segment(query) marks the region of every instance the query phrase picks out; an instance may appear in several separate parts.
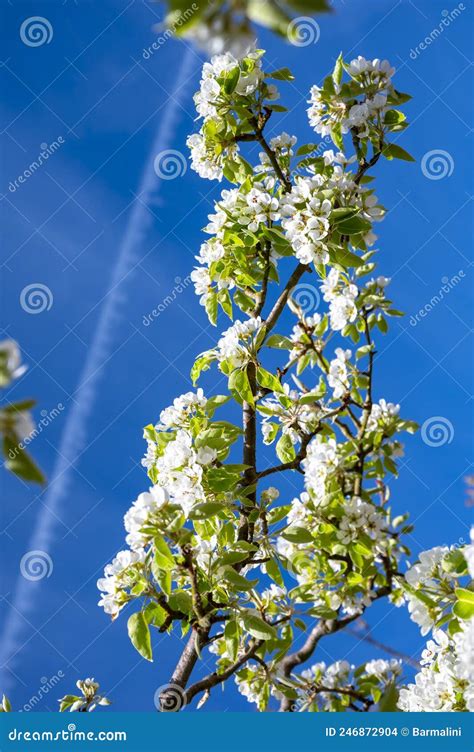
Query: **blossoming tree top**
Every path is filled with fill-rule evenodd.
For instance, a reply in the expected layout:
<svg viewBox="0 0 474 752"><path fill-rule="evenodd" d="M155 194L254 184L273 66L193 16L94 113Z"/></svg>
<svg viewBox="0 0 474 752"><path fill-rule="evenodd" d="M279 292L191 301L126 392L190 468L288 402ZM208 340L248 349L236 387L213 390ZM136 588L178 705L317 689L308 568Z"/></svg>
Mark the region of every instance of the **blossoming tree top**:
<svg viewBox="0 0 474 752"><path fill-rule="evenodd" d="M125 516L127 550L119 552L98 583L103 609L115 619L128 604L140 606L128 619L130 639L145 659L152 661L151 628L168 633L179 624L188 641L175 670L159 696L161 709L177 709L197 696L204 703L213 687L234 676L240 691L262 711L277 700L282 710L362 710L395 706L401 671L400 662L377 660L355 667L342 660L328 666L320 661L300 672L298 667L310 659L322 639L343 629L383 597L399 605L407 598L412 615L426 630L450 622L451 636L441 636L432 652L444 656L454 710L472 704L464 675L446 655L470 636L472 608L458 583L467 573L468 553L444 551L429 561L427 572L443 589L443 600L426 594L426 581L402 575L402 558L409 553L403 541L407 515L393 514L388 483L403 448L397 435L417 427L399 415L400 407L375 395L376 334L385 334L390 317L400 315L386 295L389 279L375 274L374 226L386 213L373 191L369 170L381 159L412 159L394 140L407 124L399 108L410 98L392 86L393 69L387 61L360 58L347 63L339 56L332 74L310 90L309 123L318 135L332 138L336 152L309 142L295 152L296 138L285 133L267 140L268 121L283 111L274 82L293 79L288 68L265 73L259 49L238 60L228 53L205 63L195 102L202 125L188 140L193 168L205 179L229 181L209 220L192 279L212 325L225 315L233 321L213 347L198 357L190 373L196 386L202 372L216 367L227 380L228 393L205 396L201 388L178 397L145 431L148 447L144 463L153 486L140 495ZM284 498L266 481L287 471L300 492L296 499ZM215 660L215 671L191 684L193 671L203 653ZM307 310L301 294L303 288L324 297L327 311ZM225 405L232 401L242 409L242 423L227 421ZM404 710L416 705L417 690L406 688L399 701ZM253 141L262 149L254 165L243 156ZM437 657L422 671L438 672ZM288 315L293 317L292 331L283 331Z"/></svg>

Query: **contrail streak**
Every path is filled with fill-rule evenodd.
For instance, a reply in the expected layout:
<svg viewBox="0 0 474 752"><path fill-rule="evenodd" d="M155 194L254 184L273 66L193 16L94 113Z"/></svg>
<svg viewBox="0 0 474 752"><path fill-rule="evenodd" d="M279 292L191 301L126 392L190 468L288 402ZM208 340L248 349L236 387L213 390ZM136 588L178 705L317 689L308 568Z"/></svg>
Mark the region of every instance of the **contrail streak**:
<svg viewBox="0 0 474 752"><path fill-rule="evenodd" d="M112 352L113 334L119 318L124 298L121 284L129 275L140 256L140 250L153 219L147 207L157 197L160 184L154 168L155 156L170 147L178 119L178 112L185 85L192 75L192 62L194 55L189 48L183 58L169 103L164 109L141 180L138 192L112 274L111 283L100 314L98 325L83 368L75 394L75 400L68 415L58 449L58 456L36 525L29 542L28 551L50 552L53 546L59 513L68 489L71 471L87 443L87 425L92 412L103 367ZM23 635L27 623L23 617L34 609L42 581L27 580L20 574L17 580L13 597L0 641L0 669L4 674L1 686L5 687L11 680L11 675L5 670L21 650Z"/></svg>

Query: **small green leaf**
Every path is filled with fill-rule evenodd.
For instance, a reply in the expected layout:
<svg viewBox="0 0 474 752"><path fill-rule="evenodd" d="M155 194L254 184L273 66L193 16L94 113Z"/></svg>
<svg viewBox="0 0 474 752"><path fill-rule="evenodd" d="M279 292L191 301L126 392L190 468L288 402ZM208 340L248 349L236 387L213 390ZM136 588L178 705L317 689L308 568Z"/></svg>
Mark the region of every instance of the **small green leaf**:
<svg viewBox="0 0 474 752"><path fill-rule="evenodd" d="M238 65L229 71L225 76L224 83L224 90L227 95L229 95L233 93L236 87L240 77L240 70Z"/></svg>
<svg viewBox="0 0 474 752"><path fill-rule="evenodd" d="M276 334L272 334L267 340L265 344L270 348L283 349L292 349L293 345L290 339L282 335Z"/></svg>
<svg viewBox="0 0 474 752"><path fill-rule="evenodd" d="M159 568L168 569L172 570L175 566L175 560L165 540L162 536L155 536L154 541L154 557L156 564Z"/></svg>
<svg viewBox="0 0 474 752"><path fill-rule="evenodd" d="M192 611L192 597L190 593L183 590L179 590L174 592L169 596L168 601L170 608L176 611L179 611L188 614Z"/></svg>
<svg viewBox="0 0 474 752"><path fill-rule="evenodd" d="M442 569L447 572L460 576L467 572L467 563L462 551L458 549L455 549L448 553L443 559L441 563Z"/></svg>
<svg viewBox="0 0 474 752"><path fill-rule="evenodd" d="M208 370L211 364L215 360L215 356L212 351L207 351L198 356L192 368L190 374L193 386L195 386L197 382L202 371Z"/></svg>
<svg viewBox="0 0 474 752"><path fill-rule="evenodd" d="M283 463L290 462L294 460L296 455L294 446L288 434L283 434L279 440L276 446L276 452L278 457Z"/></svg>
<svg viewBox="0 0 474 752"><path fill-rule="evenodd" d="M395 144L387 144L383 149L382 153L385 158L389 160L393 160L394 158L406 161L412 162L416 161L409 153L399 146Z"/></svg>
<svg viewBox="0 0 474 752"><path fill-rule="evenodd" d="M258 579L248 580L244 577L238 573L233 569L233 568L229 567L225 569L224 575L224 579L228 582L237 590L241 591L245 591L253 589L258 583Z"/></svg>
<svg viewBox="0 0 474 752"><path fill-rule="evenodd" d="M246 370L235 370L230 375L228 384L230 390L236 392L242 400L252 405L254 404L254 397L251 390L247 372Z"/></svg>
<svg viewBox="0 0 474 752"><path fill-rule="evenodd" d="M256 638L262 640L276 639L277 635L276 629L271 625L267 623L258 615L247 611L242 616L242 620L245 627L250 634Z"/></svg>
<svg viewBox="0 0 474 752"><path fill-rule="evenodd" d="M271 390L275 392L284 392L283 388L278 378L272 374L261 367L258 367L256 376L258 384L263 387Z"/></svg>
<svg viewBox="0 0 474 752"><path fill-rule="evenodd" d="M215 326L217 321L218 300L215 292L210 292L207 296L205 304L205 309L207 313L210 323Z"/></svg>
<svg viewBox="0 0 474 752"><path fill-rule="evenodd" d="M286 530L282 533L282 537L291 542L296 543L306 543L313 542L313 537L311 533L305 528L296 526L292 526Z"/></svg>
<svg viewBox="0 0 474 752"><path fill-rule="evenodd" d="M397 110L389 110L385 113L384 120L384 125L396 125L401 123L406 120L406 116L401 112Z"/></svg>
<svg viewBox="0 0 474 752"><path fill-rule="evenodd" d="M464 620L468 620L474 616L474 592L465 588L456 588L455 593L457 600L453 608L455 615Z"/></svg>
<svg viewBox="0 0 474 752"><path fill-rule="evenodd" d="M276 70L266 74L266 77L272 78L276 80L287 81L291 81L295 78L291 71L288 67L283 67L283 68Z"/></svg>
<svg viewBox="0 0 474 752"><path fill-rule="evenodd" d="M337 232L343 235L351 235L368 232L371 228L371 223L356 214L355 216L349 217L342 219L336 223L335 228Z"/></svg>
<svg viewBox="0 0 474 752"><path fill-rule="evenodd" d="M128 621L127 625L129 637L136 650L147 660L151 662L153 660L152 655L151 639L150 634L149 627L143 612L138 612L131 615Z"/></svg>
<svg viewBox="0 0 474 752"><path fill-rule="evenodd" d="M344 63L342 53L340 53L337 59L333 70L332 77L337 89L340 85L342 80L344 68Z"/></svg>
<svg viewBox="0 0 474 752"><path fill-rule="evenodd" d="M360 257L344 248L336 248L332 253L333 260L337 263L344 267L360 267L364 262ZM340 225L338 225L338 232L340 229Z"/></svg>
<svg viewBox="0 0 474 752"><path fill-rule="evenodd" d="M27 452L22 448L20 444L15 441L9 436L4 436L3 446L3 450L5 458L5 467L16 475L26 481L41 484L45 484L45 477Z"/></svg>

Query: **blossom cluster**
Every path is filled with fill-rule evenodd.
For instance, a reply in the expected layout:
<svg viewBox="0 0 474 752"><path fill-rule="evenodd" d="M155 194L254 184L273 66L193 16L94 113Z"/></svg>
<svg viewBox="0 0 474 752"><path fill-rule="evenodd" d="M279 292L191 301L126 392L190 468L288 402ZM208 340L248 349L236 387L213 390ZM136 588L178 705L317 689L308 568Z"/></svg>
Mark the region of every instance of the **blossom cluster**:
<svg viewBox="0 0 474 752"><path fill-rule="evenodd" d="M233 117L232 113L237 108L248 108L251 115L251 107L257 95L263 99L271 99L277 96L276 87L265 83L261 65L261 52L251 51L243 58L237 59L229 52L214 56L209 63L204 63L199 91L193 96L199 117L204 120L200 132L189 137L187 142L191 152L191 166L202 178L222 180L227 161L239 162L238 147L234 139Z"/></svg>
<svg viewBox="0 0 474 752"><path fill-rule="evenodd" d="M293 445L299 444L304 436L310 434L316 427L318 421L322 415L321 407L315 402L309 403L302 401L302 394L296 389L291 389L288 383L284 383L282 392L261 401L258 408L264 416L262 423L262 433L265 445L273 443L280 428L283 435L288 437Z"/></svg>
<svg viewBox="0 0 474 752"><path fill-rule="evenodd" d="M472 591L472 580L474 573L473 558L474 542L458 548L438 547L420 553L418 561L406 572L404 589L411 617L420 627L422 636L432 632L421 657L421 670L416 674L414 682L401 689L398 704L400 709L409 712L474 711L474 595ZM471 531L471 540L474 540L474 527Z"/></svg>
<svg viewBox="0 0 474 752"><path fill-rule="evenodd" d="M207 499L203 484L204 470L216 460L218 450L203 443L196 447L193 425L200 418L205 421L208 402L200 388L196 393L188 392L175 399L172 405L163 410L156 426L145 429L148 447L143 463L154 483L147 492L140 493L124 516L124 526L127 533L125 540L130 549L119 552L112 562L106 566L103 577L96 583L102 595L99 603L114 619L121 609L134 595L148 589L147 580L149 576L147 554L147 549L160 527L166 509L174 510L184 521L195 507ZM200 541L196 539L196 545L199 550Z"/></svg>
<svg viewBox="0 0 474 752"><path fill-rule="evenodd" d="M345 710L349 707L359 709L357 703L361 703L364 709L376 704L381 698L388 687L399 681L402 670L400 660L374 659L357 668L345 660L340 660L328 665L324 662L318 662L303 670L294 680L283 683L277 671L271 675L271 683L270 694L280 700L291 692L291 710L298 712L334 712ZM259 665L246 667L235 674L235 682L240 693L250 702L256 704L260 710L265 710L268 704L269 696L268 677Z"/></svg>
<svg viewBox="0 0 474 752"><path fill-rule="evenodd" d="M75 683L82 695L66 695L59 701L60 705L60 712L92 712L96 706L107 706L111 704L109 699L98 692L100 685L92 678L87 678L84 680L79 680Z"/></svg>
<svg viewBox="0 0 474 752"><path fill-rule="evenodd" d="M226 361L231 369L240 368L248 362L251 356L254 343L254 335L258 332L262 325L262 321L260 317L255 317L243 322L236 320L233 325L224 332L217 345L217 358L219 362Z"/></svg>
<svg viewBox="0 0 474 752"><path fill-rule="evenodd" d="M310 95L308 114L311 126L322 137L331 136L336 144L340 144L341 136L353 130L357 138L362 139L373 135L377 136L389 107L389 97L393 92L392 80L395 70L387 60L375 59L371 61L360 56L345 66L341 58L335 75L322 86L313 86ZM344 67L350 77L350 83L342 85L342 78Z"/></svg>
<svg viewBox="0 0 474 752"><path fill-rule="evenodd" d="M429 640L422 654L422 667L415 677L415 682L401 689L398 704L400 709L406 712L421 712L474 711L474 618L462 623L461 629L450 638L446 632L439 630L433 631L433 639Z"/></svg>
<svg viewBox="0 0 474 752"><path fill-rule="evenodd" d="M354 249L365 251L376 242L372 224L383 219L385 211L370 187L352 170L356 156L346 157L341 144L337 153L328 149L320 156L314 145L302 146L297 153L301 157L294 180L290 182L296 137L283 133L271 139L259 156L259 163L253 168L237 152L241 140L261 140L264 124L273 111L274 105L264 105L263 100L275 94L266 79L271 76L284 79L290 77L286 69L265 75L262 69L261 52L254 52L239 61L228 54L215 57L205 65L200 89L195 98L198 115L205 120L201 131L187 139L192 151L192 165L204 176L222 178L224 174L239 187L224 190L205 230L212 236L201 248L196 258L201 263L191 274L196 289L212 323L216 323L218 305L232 318L232 302L249 314L258 301L259 285L276 279L278 263L282 257L292 255L303 265L316 265L323 278L321 289L325 300L329 303L329 320L332 331L347 333L369 291L358 301L361 293L356 278L374 267L366 262L370 254L359 259L351 252L340 253L337 248L349 240ZM371 289L371 304L383 305L383 297L380 288ZM381 141L395 126L389 123L381 127ZM371 74L365 83L370 87L384 79ZM264 272L265 263L270 266L270 274ZM353 275L352 267L363 267ZM330 265L327 275L322 271L326 265Z"/></svg>
<svg viewBox="0 0 474 752"><path fill-rule="evenodd" d="M24 480L40 483L44 483L44 478L41 472L24 448L35 436L37 429L30 410L35 404L35 400L24 400L16 403L9 402L0 408L0 434L3 438L3 452L5 456L5 466ZM0 388L8 387L13 381L21 377L27 371L27 366L22 363L20 348L16 340L9 339L0 341Z"/></svg>

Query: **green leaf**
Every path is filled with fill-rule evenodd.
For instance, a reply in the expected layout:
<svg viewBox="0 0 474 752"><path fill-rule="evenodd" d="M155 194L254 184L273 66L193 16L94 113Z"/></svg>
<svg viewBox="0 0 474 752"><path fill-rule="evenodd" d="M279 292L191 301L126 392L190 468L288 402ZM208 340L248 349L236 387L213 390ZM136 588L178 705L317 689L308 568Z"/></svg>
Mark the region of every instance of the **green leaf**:
<svg viewBox="0 0 474 752"><path fill-rule="evenodd" d="M311 153L316 150L317 150L318 146L317 144L313 143L308 143L299 147L296 153L297 156L303 156Z"/></svg>
<svg viewBox="0 0 474 752"><path fill-rule="evenodd" d="M171 570L165 569L161 569L155 566L154 567L154 560L152 563L152 572L154 577L158 583L162 591L168 596L171 592L171 585L172 581L171 576Z"/></svg>
<svg viewBox="0 0 474 752"><path fill-rule="evenodd" d="M287 32L288 25L291 19L279 7L272 3L266 2L262 2L262 0L249 0L247 4L247 14L250 19L255 22L271 29L280 35L285 36Z"/></svg>
<svg viewBox="0 0 474 752"><path fill-rule="evenodd" d="M64 712L75 702L80 699L78 696L70 695L65 695L60 701L60 707L59 712Z"/></svg>
<svg viewBox="0 0 474 752"><path fill-rule="evenodd" d="M169 596L168 601L169 605L173 610L182 612L186 614L191 613L192 609L192 597L190 593L183 590L179 590L174 592Z"/></svg>
<svg viewBox="0 0 474 752"><path fill-rule="evenodd" d="M293 345L290 339L282 335L277 334L273 334L267 339L266 343L267 347L279 349L292 349Z"/></svg>
<svg viewBox="0 0 474 752"><path fill-rule="evenodd" d="M230 399L230 395L218 395L211 396L207 401L206 410L208 414L212 417L212 415L217 408L227 403Z"/></svg>
<svg viewBox="0 0 474 752"><path fill-rule="evenodd" d="M292 526L286 530L281 534L283 538L291 542L296 543L306 543L313 542L313 537L311 533L305 528L296 526Z"/></svg>
<svg viewBox="0 0 474 752"><path fill-rule="evenodd" d="M252 405L254 404L254 397L251 390L247 372L246 370L235 370L230 374L228 385L230 390L237 393L242 400Z"/></svg>
<svg viewBox="0 0 474 752"><path fill-rule="evenodd" d="M465 588L456 588L455 593L457 600L453 608L455 615L464 620L468 620L474 616L474 592Z"/></svg>
<svg viewBox="0 0 474 752"><path fill-rule="evenodd" d="M31 410L36 404L36 400L31 399L27 399L19 402L7 404L1 408L2 412L7 413L11 413L22 412L27 410Z"/></svg>
<svg viewBox="0 0 474 752"><path fill-rule="evenodd" d="M406 117L403 113L397 110L389 110L385 113L384 122L385 125L396 125L405 121Z"/></svg>
<svg viewBox="0 0 474 752"><path fill-rule="evenodd" d="M153 660L150 634L149 627L143 612L137 612L128 619L127 627L129 637L133 645L136 649L146 660L151 661Z"/></svg>
<svg viewBox="0 0 474 752"><path fill-rule="evenodd" d="M175 566L175 560L165 540L162 536L155 536L154 541L154 558L157 566L161 569L167 569L172 570Z"/></svg>
<svg viewBox="0 0 474 752"><path fill-rule="evenodd" d="M275 559L271 559L265 563L265 569L268 576L279 585L283 587L284 583L280 568L276 560Z"/></svg>
<svg viewBox="0 0 474 752"><path fill-rule="evenodd" d="M238 65L232 69L225 75L224 84L224 90L227 95L229 95L233 93L236 87L240 77L240 69Z"/></svg>
<svg viewBox="0 0 474 752"><path fill-rule="evenodd" d="M12 712L12 707L10 702L8 698L4 693L2 697L2 702L1 704L4 711L5 712Z"/></svg>
<svg viewBox="0 0 474 752"><path fill-rule="evenodd" d="M287 4L296 10L301 12L308 13L328 12L332 10L330 5L327 0L287 0Z"/></svg>
<svg viewBox="0 0 474 752"><path fill-rule="evenodd" d="M351 235L368 232L371 228L371 223L359 216L355 215L336 222L335 229L336 231L344 235Z"/></svg>
<svg viewBox="0 0 474 752"><path fill-rule="evenodd" d="M43 474L27 452L15 441L9 436L4 436L3 445L3 450L5 458L5 464L6 468L25 481L43 484L46 482Z"/></svg>
<svg viewBox="0 0 474 752"><path fill-rule="evenodd" d="M388 98L388 102L399 105L407 102L412 99L411 95L393 89Z"/></svg>
<svg viewBox="0 0 474 752"><path fill-rule="evenodd" d="M166 620L167 616L167 613L165 609L161 607L158 603L154 602L150 602L145 608L143 613L148 624L156 627L160 627Z"/></svg>
<svg viewBox="0 0 474 752"><path fill-rule="evenodd" d="M342 221L355 216L359 213L359 209L352 207L338 207L331 212L329 219L333 224L337 224Z"/></svg>
<svg viewBox="0 0 474 752"><path fill-rule="evenodd" d="M169 3L170 12L166 15L165 22L166 28L173 30L173 33L180 36L199 22L209 6L209 0L194 0L192 6L193 12L189 12L189 0L170 0Z"/></svg>
<svg viewBox="0 0 474 752"><path fill-rule="evenodd" d="M336 248L331 254L334 261L344 267L357 267L362 266L364 262L360 257L344 248ZM338 225L338 230L340 230L340 225ZM349 232L344 234L350 234ZM349 220L352 222L354 220Z"/></svg>
<svg viewBox="0 0 474 752"><path fill-rule="evenodd" d="M248 580L244 577L238 573L232 568L228 567L224 572L224 579L228 582L237 590L241 591L245 591L253 589L258 583L258 579L252 580Z"/></svg>
<svg viewBox="0 0 474 752"><path fill-rule="evenodd" d="M276 452L278 457L283 463L290 462L294 460L296 455L295 450L289 435L284 433L280 438L276 446Z"/></svg>
<svg viewBox="0 0 474 752"><path fill-rule="evenodd" d="M215 326L217 321L218 300L215 292L210 292L207 296L205 305L205 309L207 313L210 323Z"/></svg>
<svg viewBox="0 0 474 752"><path fill-rule="evenodd" d="M271 390L275 392L284 392L283 388L278 378L272 374L261 367L258 367L256 375L258 384L263 387Z"/></svg>
<svg viewBox="0 0 474 752"><path fill-rule="evenodd" d="M219 502L205 502L194 507L189 515L191 519L205 520L215 516L219 512L225 508L223 504Z"/></svg>
<svg viewBox="0 0 474 752"><path fill-rule="evenodd" d="M442 569L447 572L460 576L466 573L467 569L467 562L461 550L455 549L448 553L443 559L441 563Z"/></svg>
<svg viewBox="0 0 474 752"><path fill-rule="evenodd" d="M271 625L267 623L258 615L247 611L242 616L242 620L245 628L252 636L260 640L265 640L276 639L277 635L276 629Z"/></svg>
<svg viewBox="0 0 474 752"><path fill-rule="evenodd" d="M395 144L387 144L383 149L382 153L385 158L389 160L393 160L394 158L406 161L412 162L416 161L409 153L399 146Z"/></svg>
<svg viewBox="0 0 474 752"><path fill-rule="evenodd" d="M295 78L291 71L288 67L284 67L266 74L266 77L272 78L276 80L287 81L291 81Z"/></svg>
<svg viewBox="0 0 474 752"><path fill-rule="evenodd" d="M337 87L341 84L344 69L343 62L342 53L340 53L336 61L333 71L332 76L335 86Z"/></svg>
<svg viewBox="0 0 474 752"><path fill-rule="evenodd" d="M220 304L222 309L231 320L233 319L232 302L228 289L224 288L225 289L220 290L218 294L218 300Z"/></svg>

